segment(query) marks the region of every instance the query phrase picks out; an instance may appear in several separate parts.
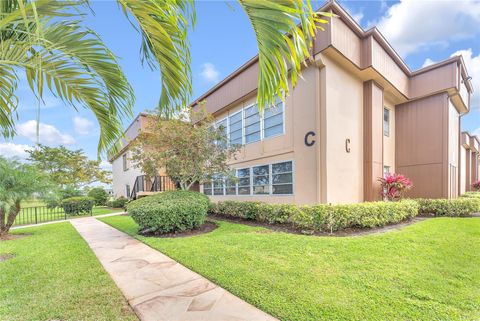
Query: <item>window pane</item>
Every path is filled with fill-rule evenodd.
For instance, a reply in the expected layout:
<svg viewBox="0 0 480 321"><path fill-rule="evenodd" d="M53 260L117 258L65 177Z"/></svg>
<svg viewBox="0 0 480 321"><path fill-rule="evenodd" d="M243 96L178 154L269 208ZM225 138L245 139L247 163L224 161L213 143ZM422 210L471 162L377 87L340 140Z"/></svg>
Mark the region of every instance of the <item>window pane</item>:
<svg viewBox="0 0 480 321"><path fill-rule="evenodd" d="M274 164L272 166L272 170L273 174L289 172L292 172L292 162L290 161L291 162L286 162Z"/></svg>
<svg viewBox="0 0 480 321"><path fill-rule="evenodd" d="M207 182L203 184L204 186L204 188L211 188L212 187L212 183L211 182Z"/></svg>
<svg viewBox="0 0 480 321"><path fill-rule="evenodd" d="M389 136L389 128L390 110L388 108L384 108L384 134L385 136Z"/></svg>
<svg viewBox="0 0 480 321"><path fill-rule="evenodd" d="M283 112L283 108L281 107L282 105L278 106L280 107L271 108L267 108L264 113L264 118L266 119L272 116L282 114Z"/></svg>
<svg viewBox="0 0 480 321"><path fill-rule="evenodd" d="M204 191L203 191L205 195L211 195L212 193L212 189L208 189L204 188Z"/></svg>
<svg viewBox="0 0 480 321"><path fill-rule="evenodd" d="M241 122L232 123L231 121L230 126L230 133L234 132L238 130L240 130L241 132L242 126L242 122L240 121Z"/></svg>
<svg viewBox="0 0 480 321"><path fill-rule="evenodd" d="M269 128L276 125L281 124L283 124L283 114L278 114L280 115L276 115L269 118L265 118L264 123L264 128Z"/></svg>
<svg viewBox="0 0 480 321"><path fill-rule="evenodd" d="M247 135L259 132L260 130L260 128L259 123L257 124L250 125L245 127L245 134Z"/></svg>
<svg viewBox="0 0 480 321"><path fill-rule="evenodd" d="M242 117L242 113L241 112L237 112L237 113L232 115L229 117L230 121L230 125L232 125L232 124L237 122L241 122Z"/></svg>
<svg viewBox="0 0 480 321"><path fill-rule="evenodd" d="M283 134L283 124L280 124L273 127L267 128L266 128L264 133L264 137L269 137L277 135L279 135Z"/></svg>
<svg viewBox="0 0 480 321"><path fill-rule="evenodd" d="M261 166L253 167L253 175L268 175L269 171L269 166L267 165L263 165L265 166Z"/></svg>
<svg viewBox="0 0 480 321"><path fill-rule="evenodd" d="M253 189L253 194L269 194L269 185L265 185L267 186L254 186Z"/></svg>
<svg viewBox="0 0 480 321"><path fill-rule="evenodd" d="M287 184L283 185L276 185L272 186L272 193L275 194L293 194L293 185L291 184Z"/></svg>
<svg viewBox="0 0 480 321"><path fill-rule="evenodd" d="M263 175L261 176L254 176L253 179L253 184L254 186L261 185L269 185L269 176L267 175Z"/></svg>
<svg viewBox="0 0 480 321"><path fill-rule="evenodd" d="M250 184L250 178L240 178L238 184L240 186L249 186Z"/></svg>
<svg viewBox="0 0 480 321"><path fill-rule="evenodd" d="M258 114L258 110L257 105L254 105L245 109L245 118L249 117L250 116Z"/></svg>
<svg viewBox="0 0 480 321"><path fill-rule="evenodd" d="M248 177L250 174L250 169L248 168L244 168L246 169L241 169L237 170L237 177L241 178L242 177Z"/></svg>
<svg viewBox="0 0 480 321"><path fill-rule="evenodd" d="M223 195L223 188L217 189L219 188L215 188L214 191L214 195Z"/></svg>
<svg viewBox="0 0 480 321"><path fill-rule="evenodd" d="M250 195L250 186L246 187L240 187L239 185L238 190L238 194L241 195Z"/></svg>
<svg viewBox="0 0 480 321"><path fill-rule="evenodd" d="M272 180L272 184L279 184L292 183L292 173L287 173L283 174L279 174L273 175Z"/></svg>
<svg viewBox="0 0 480 321"><path fill-rule="evenodd" d="M236 188L234 187L232 188L226 188L226 195L236 195Z"/></svg>
<svg viewBox="0 0 480 321"><path fill-rule="evenodd" d="M246 143L250 143L258 141L261 139L260 134L260 132L258 132L253 134L247 135L246 136Z"/></svg>

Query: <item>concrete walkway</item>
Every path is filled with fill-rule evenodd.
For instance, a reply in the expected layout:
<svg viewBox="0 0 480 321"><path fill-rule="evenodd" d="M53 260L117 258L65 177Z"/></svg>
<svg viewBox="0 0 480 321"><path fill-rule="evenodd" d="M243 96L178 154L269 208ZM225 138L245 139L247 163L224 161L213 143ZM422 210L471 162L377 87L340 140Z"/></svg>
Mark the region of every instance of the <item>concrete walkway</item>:
<svg viewBox="0 0 480 321"><path fill-rule="evenodd" d="M90 246L106 270L121 290L136 313L141 320L164 321L272 321L276 319L268 315L171 259L141 242L118 230L91 217L71 220L71 223Z"/></svg>

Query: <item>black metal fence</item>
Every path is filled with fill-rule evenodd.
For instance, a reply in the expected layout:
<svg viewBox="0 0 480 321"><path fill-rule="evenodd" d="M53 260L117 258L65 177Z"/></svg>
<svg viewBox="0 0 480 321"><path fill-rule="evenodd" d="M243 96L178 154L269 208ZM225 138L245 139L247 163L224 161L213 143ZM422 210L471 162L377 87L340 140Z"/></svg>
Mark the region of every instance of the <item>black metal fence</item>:
<svg viewBox="0 0 480 321"><path fill-rule="evenodd" d="M56 207L52 208L45 206L37 206L35 207L26 207L22 208L15 219L14 226L24 225L35 224L53 221L64 220L76 216L68 215L62 207ZM82 215L93 215L92 210L87 213L82 213Z"/></svg>

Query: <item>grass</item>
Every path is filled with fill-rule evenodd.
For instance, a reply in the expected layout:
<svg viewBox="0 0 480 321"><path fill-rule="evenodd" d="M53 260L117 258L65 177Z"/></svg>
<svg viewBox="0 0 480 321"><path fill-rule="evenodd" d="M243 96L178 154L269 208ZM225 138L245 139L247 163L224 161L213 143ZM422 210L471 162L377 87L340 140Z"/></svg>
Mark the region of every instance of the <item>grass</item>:
<svg viewBox="0 0 480 321"><path fill-rule="evenodd" d="M283 320L469 320L480 320L480 218L439 218L423 221L397 231L354 237L321 237L286 234L261 228L218 221L219 228L208 234L185 238L149 238L136 235L137 226L131 218L126 216L113 216L101 220L136 237L147 244L159 250L261 309Z"/></svg>
<svg viewBox="0 0 480 321"><path fill-rule="evenodd" d="M138 320L129 307L126 301L107 273L103 269L93 253L81 237L68 222L38 227L22 229L20 233L32 233L28 236L10 241L0 241L0 253L14 253L14 258L0 263L0 320Z"/></svg>

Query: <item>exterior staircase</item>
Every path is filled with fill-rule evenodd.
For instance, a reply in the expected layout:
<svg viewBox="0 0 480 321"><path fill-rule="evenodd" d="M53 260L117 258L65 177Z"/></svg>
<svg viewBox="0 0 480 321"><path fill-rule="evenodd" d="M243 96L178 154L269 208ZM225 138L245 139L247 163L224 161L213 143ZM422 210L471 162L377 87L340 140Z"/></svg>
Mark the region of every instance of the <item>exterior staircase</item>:
<svg viewBox="0 0 480 321"><path fill-rule="evenodd" d="M136 177L134 185L129 197L134 200L142 197L151 195L165 191L175 190L177 189L176 184L172 181L170 177L166 176L161 176L159 175L154 177L153 180L147 175L142 175Z"/></svg>

